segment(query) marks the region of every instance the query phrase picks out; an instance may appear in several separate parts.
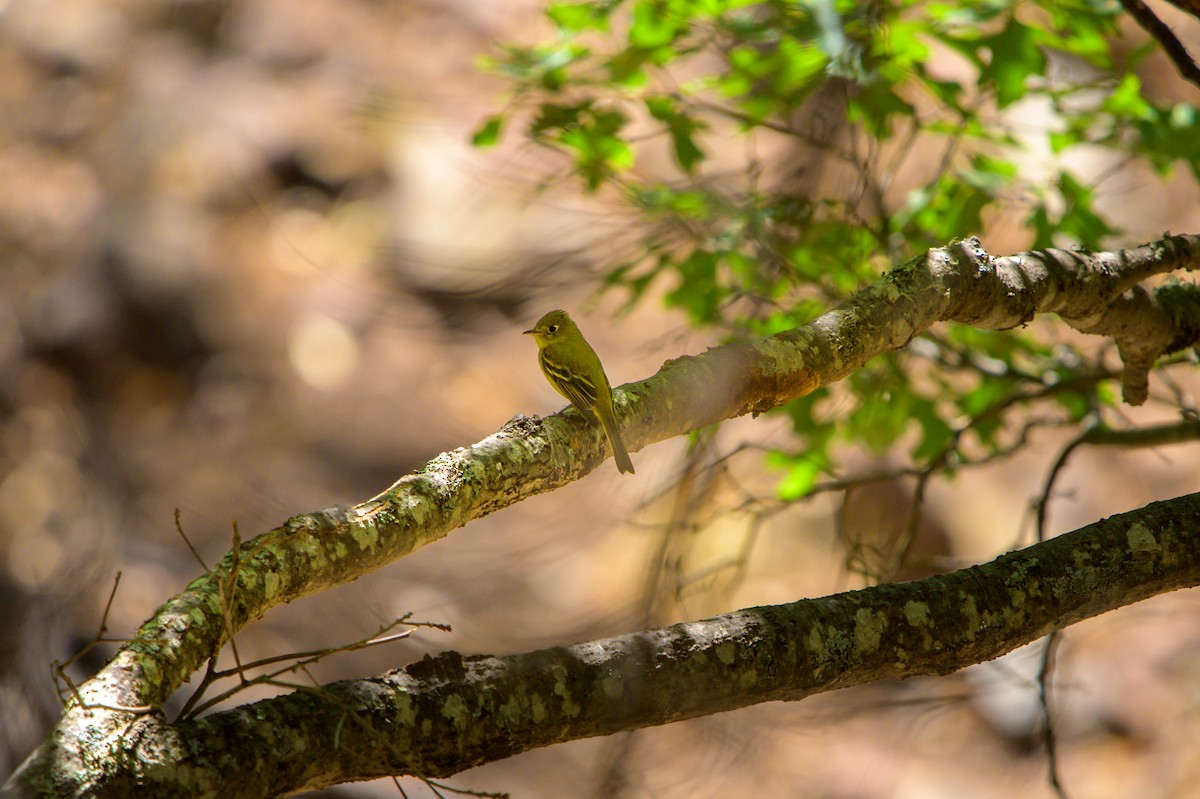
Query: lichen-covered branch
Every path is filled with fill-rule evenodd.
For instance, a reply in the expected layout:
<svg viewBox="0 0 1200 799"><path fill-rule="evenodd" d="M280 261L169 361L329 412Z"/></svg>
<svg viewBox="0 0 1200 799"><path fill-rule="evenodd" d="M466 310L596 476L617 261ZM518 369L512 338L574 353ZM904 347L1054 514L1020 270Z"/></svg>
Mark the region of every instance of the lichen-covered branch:
<svg viewBox="0 0 1200 799"><path fill-rule="evenodd" d="M701 621L505 657L441 654L380 677L348 681L257 703L172 727L156 717L133 723L123 738L130 751L149 738L158 746L141 750L137 765L102 785L106 796L264 797L387 775L444 776L541 746L677 721L769 701L801 699L812 694L878 680L943 674L998 656L1058 628L1160 593L1200 583L1200 493L1117 516L978 566L914 582L886 585L783 605L747 609Z"/></svg>
<svg viewBox="0 0 1200 799"><path fill-rule="evenodd" d="M243 544L160 609L94 679L84 684L50 737L26 764L24 774L55 774L58 795L73 795L125 768L131 708L158 707L236 630L276 606L352 580L412 552L476 518L584 476L608 455L602 434L569 410L542 420L518 417L475 446L443 454L368 502L297 517ZM621 387L616 396L625 440L631 451L730 417L765 411L842 378L883 352L899 349L936 322L954 320L993 330L1018 326L1039 313L1057 313L1073 326L1115 337L1126 360L1125 396L1133 403L1144 399L1145 374L1156 356L1197 342L1200 308L1190 287L1166 286L1149 295L1125 295L1150 275L1200 267L1200 235L1174 236L1135 249L1103 253L1050 250L993 259L975 239L936 249L899 267L808 326L670 361L653 377Z"/></svg>

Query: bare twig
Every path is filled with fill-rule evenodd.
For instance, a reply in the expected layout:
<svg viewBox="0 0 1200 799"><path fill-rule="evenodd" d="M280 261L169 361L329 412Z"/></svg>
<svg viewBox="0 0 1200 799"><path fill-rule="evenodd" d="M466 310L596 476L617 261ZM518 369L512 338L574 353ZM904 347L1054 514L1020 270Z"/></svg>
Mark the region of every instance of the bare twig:
<svg viewBox="0 0 1200 799"><path fill-rule="evenodd" d="M1046 751L1049 782L1059 799L1069 799L1062 777L1058 753L1057 738L1054 728L1050 691L1050 684L1055 662L1055 655L1061 636L1061 631L1056 630L1046 636L1041 663L1038 675L1038 684L1039 700L1043 715L1043 738Z"/></svg>
<svg viewBox="0 0 1200 799"><path fill-rule="evenodd" d="M88 654L101 643L126 643L128 639L113 639L105 637L107 630L107 621L123 572L117 571L97 631L94 637L65 661L61 662L56 660L51 662L52 676L60 702L65 706L66 702L64 694L69 692L81 707L97 707L134 712L146 712L150 708L142 706L114 706L103 704L90 704L85 701L74 681L66 673L66 669ZM59 681L66 684L65 691Z"/></svg>
<svg viewBox="0 0 1200 799"><path fill-rule="evenodd" d="M231 617L230 610L236 593L238 576L242 562L241 557L241 545L240 532L236 519L232 523L232 541L231 554L233 559L227 581L217 583L225 631L225 636L229 644L231 653L236 664L240 665L240 658L235 639L235 627ZM218 639L210 660L214 660L218 657L220 647Z"/></svg>
<svg viewBox="0 0 1200 799"><path fill-rule="evenodd" d="M180 714L180 718L192 718L219 703L228 699L253 685L265 684L286 687L295 687L277 680L280 675L298 670L303 671L309 666L333 654L351 652L409 638L415 632L417 627L431 627L445 631L451 630L448 625L429 622L409 622L407 614L385 626L370 637L339 646L273 656L244 664L239 663L235 668L222 671L211 671L206 674L204 681ZM197 699L213 681L236 676L240 679L238 684L200 704ZM250 677L245 676L247 671L275 664L284 661L293 661L286 666L267 673ZM386 634L399 625L408 625L414 628L393 634Z"/></svg>
<svg viewBox="0 0 1200 799"><path fill-rule="evenodd" d="M440 797L442 790L458 795L478 797L484 797L488 799L508 799L509 794L504 792L488 792L459 788L425 778L421 778L424 783Z"/></svg>
<svg viewBox="0 0 1200 799"><path fill-rule="evenodd" d="M1186 80L1200 87L1200 69L1186 48L1179 40L1172 29L1165 23L1141 0L1121 0L1121 4L1145 31L1158 41L1166 54L1175 65L1181 76Z"/></svg>
<svg viewBox="0 0 1200 799"><path fill-rule="evenodd" d="M188 537L183 528L181 522L181 511L177 507L174 511L174 519L175 529L197 562L206 572L210 572L211 570L206 563Z"/></svg>
<svg viewBox="0 0 1200 799"><path fill-rule="evenodd" d="M1082 445L1113 446L1125 448L1151 447L1200 439L1200 421L1186 417L1180 423L1127 430L1115 430L1095 422L1065 446L1051 468L1036 507L1036 535L1039 542L1046 540L1046 514L1056 481L1072 455ZM1038 678L1039 699L1043 715L1043 736L1047 757L1049 782L1059 799L1069 799L1060 771L1050 692L1050 683L1055 661L1054 657L1061 633L1056 629L1047 636Z"/></svg>
<svg viewBox="0 0 1200 799"><path fill-rule="evenodd" d="M1084 445L1118 447L1127 449L1154 447L1200 440L1200 421L1189 417L1177 423L1125 430L1114 430L1095 421L1063 448L1048 474L1041 496L1037 503L1036 527L1037 541L1046 540L1046 523L1047 509L1054 485L1071 456L1078 447Z"/></svg>

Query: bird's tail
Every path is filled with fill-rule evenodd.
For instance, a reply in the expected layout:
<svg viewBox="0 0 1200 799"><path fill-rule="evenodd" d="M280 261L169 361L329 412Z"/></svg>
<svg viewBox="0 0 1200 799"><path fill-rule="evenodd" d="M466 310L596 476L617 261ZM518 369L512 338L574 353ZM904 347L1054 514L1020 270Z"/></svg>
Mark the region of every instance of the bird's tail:
<svg viewBox="0 0 1200 799"><path fill-rule="evenodd" d="M635 470L629 455L621 438L613 413L601 413L596 414L600 421L605 434L611 445L619 472L633 474Z"/></svg>

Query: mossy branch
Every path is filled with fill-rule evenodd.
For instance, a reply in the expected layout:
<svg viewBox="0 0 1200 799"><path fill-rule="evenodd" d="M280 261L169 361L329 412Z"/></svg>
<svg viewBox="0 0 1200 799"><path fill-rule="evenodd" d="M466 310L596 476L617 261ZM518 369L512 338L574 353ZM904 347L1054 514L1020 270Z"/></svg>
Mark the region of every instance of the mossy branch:
<svg viewBox="0 0 1200 799"><path fill-rule="evenodd" d="M798 700L816 693L886 679L945 674L996 657L1065 626L1163 592L1200 585L1200 494L1191 494L1097 522L1076 531L961 571L906 583L890 584L782 605L746 609L708 619L573 645L502 657L442 653L378 677L346 681L266 700L174 726L153 715L129 723L120 739L128 756L89 788L108 797L267 797L389 775L440 777L546 745L668 723L766 702ZM32 773L24 774L23 785L35 785Z"/></svg>
<svg viewBox="0 0 1200 799"><path fill-rule="evenodd" d="M569 410L544 419L519 416L476 445L443 454L365 503L298 516L242 545L162 607L93 679L82 685L48 740L29 758L13 784L46 786L33 775L54 775L56 795L76 795L131 768L129 730L158 717L127 710L159 706L242 626L277 606L357 578L410 553L474 519L583 477L603 461L608 451L602 434ZM727 418L762 412L845 377L877 355L900 348L938 321L957 321L992 330L1022 325L1038 313L1056 313L1077 329L1115 337L1125 360L1124 396L1133 404L1145 400L1146 374L1157 356L1195 344L1200 334L1200 306L1192 287L1166 285L1150 293L1137 285L1151 275L1200 267L1200 235L1171 236L1135 249L1103 253L1047 250L993 259L975 238L932 250L897 268L808 326L670 361L653 377L620 388L615 399L630 451Z"/></svg>

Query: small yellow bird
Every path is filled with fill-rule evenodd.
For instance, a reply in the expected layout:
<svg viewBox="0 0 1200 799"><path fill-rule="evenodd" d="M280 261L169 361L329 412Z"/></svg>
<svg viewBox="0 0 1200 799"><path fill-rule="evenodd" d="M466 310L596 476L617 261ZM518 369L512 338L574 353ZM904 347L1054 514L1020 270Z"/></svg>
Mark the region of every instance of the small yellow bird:
<svg viewBox="0 0 1200 799"><path fill-rule="evenodd" d="M634 473L634 468L620 435L613 409L611 388L601 362L578 328L564 310L554 310L544 315L532 329L522 333L532 335L539 348L539 365L548 382L588 420L598 419L612 448L617 466L621 473Z"/></svg>

